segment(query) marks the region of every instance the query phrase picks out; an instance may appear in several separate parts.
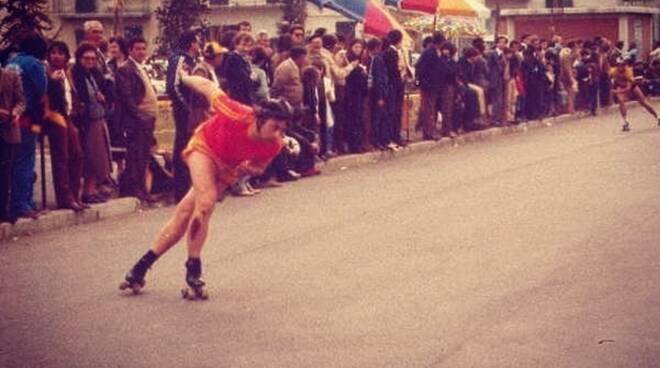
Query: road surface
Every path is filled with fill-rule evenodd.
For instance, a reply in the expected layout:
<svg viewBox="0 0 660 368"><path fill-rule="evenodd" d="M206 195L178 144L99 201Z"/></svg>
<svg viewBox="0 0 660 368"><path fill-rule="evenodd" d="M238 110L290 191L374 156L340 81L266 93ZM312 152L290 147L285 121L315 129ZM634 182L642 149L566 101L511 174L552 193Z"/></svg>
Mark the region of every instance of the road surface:
<svg viewBox="0 0 660 368"><path fill-rule="evenodd" d="M117 288L125 273L173 211L172 207L35 236L0 245L0 367L592 367L660 367L660 128L639 108L632 110L633 133L621 134L617 115L609 115L447 150L414 155L302 181L260 194L257 198L230 199L217 208L203 257L204 275L212 298L206 302L183 301L179 293L184 277L185 248L181 245L162 258L148 274L146 292L138 297L121 295Z"/></svg>

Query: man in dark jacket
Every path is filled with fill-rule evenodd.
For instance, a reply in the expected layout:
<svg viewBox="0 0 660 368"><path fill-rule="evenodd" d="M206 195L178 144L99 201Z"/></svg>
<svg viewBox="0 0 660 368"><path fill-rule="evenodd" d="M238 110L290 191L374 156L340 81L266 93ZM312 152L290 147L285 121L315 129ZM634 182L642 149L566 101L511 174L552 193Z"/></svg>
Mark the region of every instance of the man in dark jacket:
<svg viewBox="0 0 660 368"><path fill-rule="evenodd" d="M390 92L387 71L381 51L382 43L378 38L372 38L367 43L366 47L369 57L368 65L369 65L368 73L369 101L371 113L372 129L372 142L375 147L382 150L389 149L391 144L388 126L389 116L388 118L386 103L388 100Z"/></svg>
<svg viewBox="0 0 660 368"><path fill-rule="evenodd" d="M389 43L387 48L383 53L383 59L386 67L390 92L387 104L387 114L390 120L389 124L390 140L400 146L405 145L401 138L402 112L403 103L405 91L405 86L400 66L399 51L403 36L400 30L393 30L388 34L387 39Z"/></svg>
<svg viewBox="0 0 660 368"><path fill-rule="evenodd" d="M121 118L126 135L127 147L127 164L120 181L120 191L123 196L134 196L146 202L152 201L145 184L145 175L150 156L150 151L158 108L157 97L142 63L146 60L147 42L142 38L137 38L129 41L129 59L118 69L116 77L120 104Z"/></svg>
<svg viewBox="0 0 660 368"><path fill-rule="evenodd" d="M253 48L255 42L253 37L247 33L238 33L234 39L234 44L235 50L228 53L220 67L220 78L225 81L223 88L231 98L245 105L250 106L254 105L253 96L259 84L255 76L253 78L249 55Z"/></svg>
<svg viewBox="0 0 660 368"><path fill-rule="evenodd" d="M497 123L502 122L503 121L504 95L504 72L506 65L503 51L506 47L508 42L506 37L501 36L497 38L495 47L487 57L487 61L489 76L489 89L487 94L488 100L492 107L492 120Z"/></svg>
<svg viewBox="0 0 660 368"><path fill-rule="evenodd" d="M439 49L445 40L442 33L436 32L433 36L431 43L420 57L416 65L416 79L419 85L421 93L421 102L418 125L423 131L423 138L426 140L438 140L439 138L436 132L436 127L438 107L438 100L440 96L441 87L445 82L445 72L441 66L440 53Z"/></svg>
<svg viewBox="0 0 660 368"><path fill-rule="evenodd" d="M191 31L187 31L182 34L178 44L180 50L168 60L168 64L166 86L167 93L171 101L175 127L174 157L175 197L177 201L181 200L188 191L190 187L191 183L188 169L182 159L181 154L183 150L187 145L192 135L192 130L188 123L188 116L190 112L190 90L182 84L177 71L180 69L192 70L195 63L194 59L197 55L199 51L199 41L195 32Z"/></svg>

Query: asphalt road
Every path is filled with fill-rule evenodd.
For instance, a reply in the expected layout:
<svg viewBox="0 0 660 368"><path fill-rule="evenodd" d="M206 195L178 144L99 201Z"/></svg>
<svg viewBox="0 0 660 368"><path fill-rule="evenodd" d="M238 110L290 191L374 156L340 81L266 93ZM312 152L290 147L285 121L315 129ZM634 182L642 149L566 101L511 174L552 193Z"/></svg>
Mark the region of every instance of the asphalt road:
<svg viewBox="0 0 660 368"><path fill-rule="evenodd" d="M202 303L182 300L178 291L183 287L185 250L181 245L161 259L148 275L146 293L137 297L120 295L117 287L128 267L142 254L161 225L172 213L172 208L144 212L134 216L76 227L0 244L0 367L595 367L660 367L660 128L639 109L632 110L633 133L622 134L615 114L448 150L415 155L311 179L265 192L255 199L230 199L217 208L203 259L211 300Z"/></svg>

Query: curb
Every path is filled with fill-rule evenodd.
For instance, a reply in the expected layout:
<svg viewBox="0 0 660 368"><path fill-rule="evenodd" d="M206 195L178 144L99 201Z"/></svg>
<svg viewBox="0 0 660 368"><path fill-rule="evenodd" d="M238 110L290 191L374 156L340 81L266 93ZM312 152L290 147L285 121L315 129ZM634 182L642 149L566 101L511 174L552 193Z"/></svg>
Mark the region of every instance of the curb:
<svg viewBox="0 0 660 368"><path fill-rule="evenodd" d="M140 202L135 198L118 198L105 203L92 206L92 208L79 213L72 212L71 210L54 210L40 216L38 220L25 219L21 219L14 224L4 223L0 224L0 244L6 241L17 240L18 237L27 236L60 228L95 222L114 217L131 214L137 212L140 208Z"/></svg>
<svg viewBox="0 0 660 368"><path fill-rule="evenodd" d="M385 152L378 151L359 154L354 154L336 157L324 163L319 167L325 173L333 173L368 164L383 162L405 156L444 149L455 148L469 144L487 141L500 136L519 134L531 131L583 120L589 116L582 113L566 114L504 127L495 127L479 131L475 131L463 134L454 139L444 138L438 141L424 141L411 143L405 148L396 152L389 151ZM614 104L608 107L599 109L599 116L607 116L618 112L618 106ZM638 101L631 101L627 105L638 106ZM654 103L659 99L649 98Z"/></svg>
<svg viewBox="0 0 660 368"><path fill-rule="evenodd" d="M505 127L496 127L464 134L454 139L444 138L438 141L424 141L411 143L408 147L397 152L373 152L341 156L335 158L319 166L326 173L334 173L368 164L383 162L410 155L429 152L444 149L456 148L461 146L490 140L501 136L524 133L531 130L535 130L582 120L584 116L579 113L574 114L566 114L541 120L533 121ZM0 223L0 243L16 240L20 237L32 235L60 228L90 223L114 217L136 213L142 208L138 198L118 198L103 204L95 205L90 209L79 213L75 213L69 210L53 210L43 215L37 220L21 219L15 224ZM613 105L600 111L600 116L604 116L619 112L617 106ZM654 102L660 101L660 99L650 98ZM634 105L639 103L634 101L627 104Z"/></svg>

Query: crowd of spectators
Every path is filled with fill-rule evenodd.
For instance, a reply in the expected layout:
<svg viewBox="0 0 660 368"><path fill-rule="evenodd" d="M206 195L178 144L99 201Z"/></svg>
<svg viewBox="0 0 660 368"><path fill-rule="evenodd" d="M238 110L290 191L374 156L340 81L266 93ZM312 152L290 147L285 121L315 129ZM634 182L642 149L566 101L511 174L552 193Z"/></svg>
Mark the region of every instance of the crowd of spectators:
<svg viewBox="0 0 660 368"><path fill-rule="evenodd" d="M546 40L530 34L513 41L500 36L490 46L479 37L461 50L438 31L423 40L420 56L412 66L409 51L402 47L403 34L395 29L383 38L352 39L320 29L310 33L301 26L292 25L273 38L264 31L253 33L249 22L241 22L235 31L227 31L214 40L204 40L194 31L183 32L167 64L166 91L171 102L175 133L173 152L162 166L154 157L154 131L158 114L158 98L145 67L149 45L146 39L113 37L105 43L103 25L97 21L86 21L84 40L73 51L62 41L47 41L35 34L26 35L0 70L0 201L2 221L14 221L18 217L38 218L39 212L33 200L36 142L40 133L48 137L57 207L81 211L90 205L107 201L112 195L133 196L152 203L154 188L173 191L177 201L189 190L190 178L181 154L197 126L210 117L214 106L181 84L179 69L215 81L232 99L251 106L270 98L283 98L298 109L300 117L286 130L285 148L262 176L241 178L231 191L239 196L252 196L261 188L320 174L317 163L344 154L354 154L377 150L399 150L410 142L401 135L405 119L410 115L406 95L420 93L419 118L413 123L425 141L452 138L465 132L582 111L596 116L599 108L613 104L610 70L617 63L626 62L633 72L637 84L646 95L660 95L660 42L647 58L640 55L635 43L624 50L623 43L600 38L564 41L559 35ZM112 170L121 172L114 181Z"/></svg>

